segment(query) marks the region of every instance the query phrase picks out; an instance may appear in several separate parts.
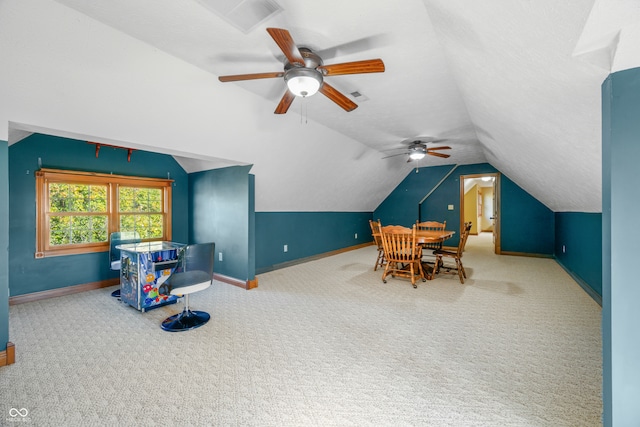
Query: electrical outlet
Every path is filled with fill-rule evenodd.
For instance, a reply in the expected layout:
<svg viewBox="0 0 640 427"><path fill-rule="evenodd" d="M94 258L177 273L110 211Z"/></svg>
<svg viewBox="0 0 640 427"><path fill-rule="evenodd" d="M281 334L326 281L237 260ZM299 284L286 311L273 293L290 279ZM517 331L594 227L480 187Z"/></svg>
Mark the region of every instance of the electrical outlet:
<svg viewBox="0 0 640 427"><path fill-rule="evenodd" d="M221 252L219 252L219 261L223 261L223 253Z"/></svg>
<svg viewBox="0 0 640 427"><path fill-rule="evenodd" d="M566 249L565 245L562 245L562 252L565 253L566 253Z"/></svg>
<svg viewBox="0 0 640 427"><path fill-rule="evenodd" d="M358 237L358 235L356 232L355 234L355 239L359 238Z"/></svg>
<svg viewBox="0 0 640 427"><path fill-rule="evenodd" d="M284 247L283 251L286 252L288 252L288 245L285 244Z"/></svg>
<svg viewBox="0 0 640 427"><path fill-rule="evenodd" d="M448 206L448 210L452 211L453 209L454 211L454 205L450 204Z"/></svg>

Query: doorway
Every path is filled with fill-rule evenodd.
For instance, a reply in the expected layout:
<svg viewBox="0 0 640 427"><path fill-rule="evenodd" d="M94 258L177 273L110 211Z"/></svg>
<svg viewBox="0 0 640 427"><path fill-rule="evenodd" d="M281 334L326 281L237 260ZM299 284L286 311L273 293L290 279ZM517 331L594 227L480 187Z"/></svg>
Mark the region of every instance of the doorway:
<svg viewBox="0 0 640 427"><path fill-rule="evenodd" d="M500 200L500 193L499 189L500 173L488 173L486 174L460 175L460 229L462 230L464 222L472 222L471 235L478 235L487 233L491 233L494 247L494 253L501 254L500 243L500 218L499 214Z"/></svg>

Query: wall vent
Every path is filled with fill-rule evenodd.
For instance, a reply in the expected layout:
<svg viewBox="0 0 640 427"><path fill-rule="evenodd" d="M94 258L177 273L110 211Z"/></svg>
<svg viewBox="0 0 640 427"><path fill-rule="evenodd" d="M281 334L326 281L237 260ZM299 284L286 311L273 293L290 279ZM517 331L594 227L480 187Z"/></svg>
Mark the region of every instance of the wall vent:
<svg viewBox="0 0 640 427"><path fill-rule="evenodd" d="M353 98L359 102L363 102L368 100L370 99L358 91L354 91L349 94L353 97Z"/></svg>
<svg viewBox="0 0 640 427"><path fill-rule="evenodd" d="M207 8L244 33L247 34L259 25L265 21L283 10L281 6L273 0L229 0L225 1L215 0L197 0Z"/></svg>

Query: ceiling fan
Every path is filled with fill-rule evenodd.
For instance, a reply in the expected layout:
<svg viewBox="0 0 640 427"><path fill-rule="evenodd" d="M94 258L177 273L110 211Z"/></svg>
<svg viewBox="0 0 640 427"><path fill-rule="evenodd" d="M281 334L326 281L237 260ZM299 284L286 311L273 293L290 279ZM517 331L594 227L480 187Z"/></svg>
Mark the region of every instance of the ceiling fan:
<svg viewBox="0 0 640 427"><path fill-rule="evenodd" d="M324 65L321 57L310 49L303 47L298 47L294 42L290 34L286 29L272 28L266 28L268 32L284 54L286 59L283 71L235 75L220 76L219 81L226 82L283 77L288 89L284 94L274 113L279 114L285 114L296 96L307 97L319 92L327 97L348 112L358 108L356 104L336 89L324 81L324 77L340 75L383 72L385 68L382 59L375 59L335 64L331 65Z"/></svg>
<svg viewBox="0 0 640 427"><path fill-rule="evenodd" d="M448 150L452 148L448 146L427 147L427 143L434 143L446 141L444 140L421 141L421 140L404 141L409 145L405 150L405 152L384 157L387 158L403 155L408 155L408 162L421 159L428 155L444 158L450 157L451 155L439 152L442 150Z"/></svg>

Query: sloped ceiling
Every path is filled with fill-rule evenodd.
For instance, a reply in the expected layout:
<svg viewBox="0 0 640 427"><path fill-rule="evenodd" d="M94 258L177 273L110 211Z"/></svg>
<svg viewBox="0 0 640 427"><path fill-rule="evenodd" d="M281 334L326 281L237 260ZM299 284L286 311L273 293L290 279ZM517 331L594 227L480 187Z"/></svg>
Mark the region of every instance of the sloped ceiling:
<svg viewBox="0 0 640 427"><path fill-rule="evenodd" d="M256 178L256 210L261 211L373 211L414 166L489 162L554 211L601 211L601 130L600 85L610 72L640 64L638 4L630 0L511 1L433 0L366 0L309 2L274 0L283 10L245 32L208 7L205 0L116 0L104 1L64 0L0 0L0 54L4 58L0 81L0 140L31 132L43 132L172 154L188 171L250 163ZM268 27L287 28L297 44L322 52L326 64L382 57L387 68L384 73L326 77L328 82L360 105L348 114L319 93L307 99L296 99L286 115L272 114L286 87L280 78L221 84L218 75L281 71L283 55L264 29ZM449 160L429 156L418 163L407 163L404 156L385 158L405 140L421 136L445 139L452 148ZM219 2L245 18L257 0ZM365 98L351 97L356 90Z"/></svg>

